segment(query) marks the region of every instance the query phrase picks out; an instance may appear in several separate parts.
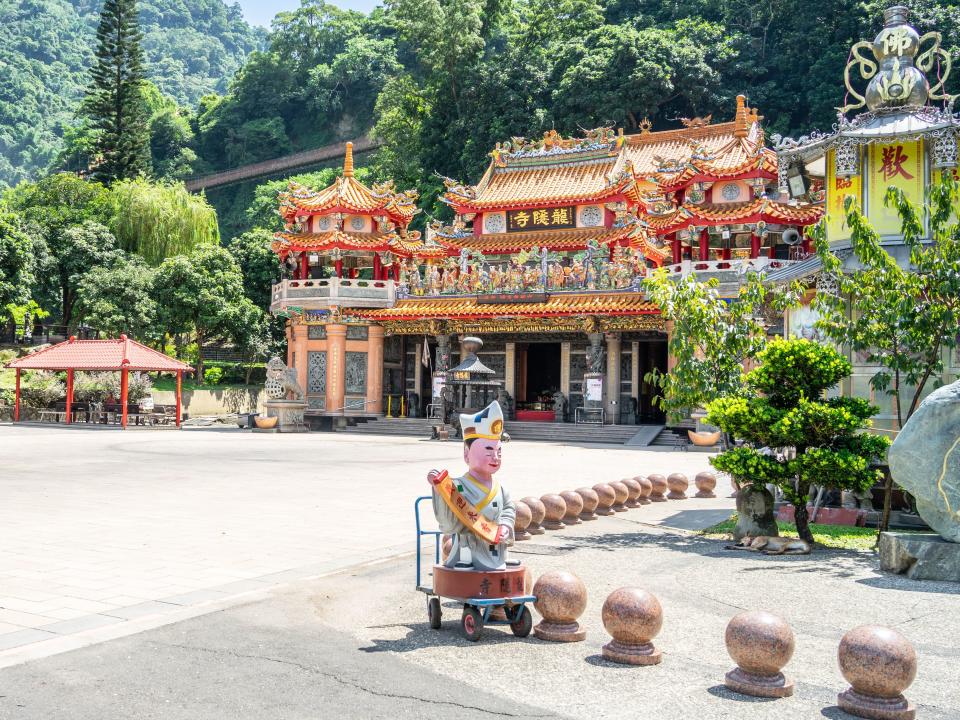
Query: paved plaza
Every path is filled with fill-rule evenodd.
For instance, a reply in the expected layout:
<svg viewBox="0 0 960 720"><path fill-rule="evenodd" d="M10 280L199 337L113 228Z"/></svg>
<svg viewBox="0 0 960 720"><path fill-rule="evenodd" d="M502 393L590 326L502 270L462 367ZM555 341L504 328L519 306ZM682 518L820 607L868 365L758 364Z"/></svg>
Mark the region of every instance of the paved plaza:
<svg viewBox="0 0 960 720"><path fill-rule="evenodd" d="M426 492L425 474L430 468L462 468L461 443L335 434L283 435L256 434L228 428L175 431L130 431L0 425L0 656L0 668L202 614L262 596L278 586L410 552L414 545L413 498ZM657 452L619 446L576 446L515 441L504 448L505 465L500 478L516 497L553 492L644 473L683 471L690 475L709 466L705 454ZM646 506L643 522L693 528L705 526L729 516L734 501L723 498Z"/></svg>

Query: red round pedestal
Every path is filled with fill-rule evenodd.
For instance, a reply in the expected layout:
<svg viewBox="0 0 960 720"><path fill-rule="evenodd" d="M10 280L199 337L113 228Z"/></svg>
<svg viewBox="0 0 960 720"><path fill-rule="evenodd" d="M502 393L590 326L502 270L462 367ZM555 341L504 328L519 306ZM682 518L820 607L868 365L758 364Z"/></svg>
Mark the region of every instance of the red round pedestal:
<svg viewBox="0 0 960 720"><path fill-rule="evenodd" d="M489 599L521 596L525 594L525 567L521 565L501 570L488 571L470 570L458 570L435 564L433 568L434 593L439 596L458 599L481 598Z"/></svg>

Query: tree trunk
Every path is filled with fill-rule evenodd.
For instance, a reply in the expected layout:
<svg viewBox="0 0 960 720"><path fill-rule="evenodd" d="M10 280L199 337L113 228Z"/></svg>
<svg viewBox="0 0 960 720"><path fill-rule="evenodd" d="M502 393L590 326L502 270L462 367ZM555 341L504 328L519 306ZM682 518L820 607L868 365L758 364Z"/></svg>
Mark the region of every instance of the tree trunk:
<svg viewBox="0 0 960 720"><path fill-rule="evenodd" d="M801 501L795 504L795 523L799 537L812 545L814 541L812 533L809 527L809 518L807 504L807 498L805 494Z"/></svg>
<svg viewBox="0 0 960 720"><path fill-rule="evenodd" d="M198 384L202 384L204 379L204 366L203 343L203 337L199 335L197 337L197 366L196 364L197 380Z"/></svg>

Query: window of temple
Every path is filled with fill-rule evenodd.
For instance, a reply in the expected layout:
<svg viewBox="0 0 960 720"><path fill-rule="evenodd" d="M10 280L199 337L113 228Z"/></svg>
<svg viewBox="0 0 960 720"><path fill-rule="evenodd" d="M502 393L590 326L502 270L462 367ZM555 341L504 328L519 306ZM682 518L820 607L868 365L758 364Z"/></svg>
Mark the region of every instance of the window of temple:
<svg viewBox="0 0 960 720"><path fill-rule="evenodd" d="M506 225L505 213L500 213L484 213L483 218L483 233L505 233Z"/></svg>
<svg viewBox="0 0 960 720"><path fill-rule="evenodd" d="M589 205L579 207L578 227L596 227L602 225L603 221L603 212L599 205Z"/></svg>

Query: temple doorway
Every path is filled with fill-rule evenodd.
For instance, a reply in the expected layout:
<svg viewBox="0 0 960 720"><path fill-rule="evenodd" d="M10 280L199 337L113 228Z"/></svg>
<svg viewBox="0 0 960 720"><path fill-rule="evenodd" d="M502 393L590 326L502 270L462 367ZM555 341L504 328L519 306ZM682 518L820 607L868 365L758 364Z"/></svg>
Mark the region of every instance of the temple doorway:
<svg viewBox="0 0 960 720"><path fill-rule="evenodd" d="M518 419L553 421L553 394L561 389L561 345L558 341L545 343L531 343L517 346L516 355L516 406Z"/></svg>

